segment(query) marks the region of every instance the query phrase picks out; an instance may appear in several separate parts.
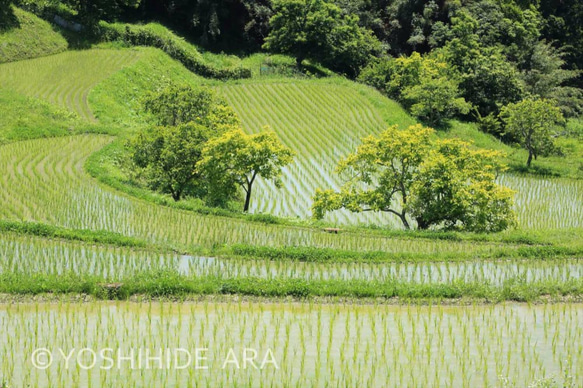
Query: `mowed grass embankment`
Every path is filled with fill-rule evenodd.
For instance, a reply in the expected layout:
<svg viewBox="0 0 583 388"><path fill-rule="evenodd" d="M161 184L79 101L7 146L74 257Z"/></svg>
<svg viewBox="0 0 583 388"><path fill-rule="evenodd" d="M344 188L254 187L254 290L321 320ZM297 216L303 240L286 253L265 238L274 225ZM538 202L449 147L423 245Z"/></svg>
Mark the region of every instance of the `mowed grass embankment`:
<svg viewBox="0 0 583 388"><path fill-rule="evenodd" d="M64 51L68 48L68 44L64 37L54 30L51 24L30 13L13 6L13 17L8 19L7 26L0 26L0 63L19 61L25 59L40 57L59 53Z"/></svg>
<svg viewBox="0 0 583 388"><path fill-rule="evenodd" d="M142 98L149 92L154 91L168 82L194 86L202 84L205 79L196 75L189 71L177 61L171 58L159 49L141 47L133 49L139 51L139 57L135 61L104 79L93 87L88 97L89 104L93 113L100 123L107 126L122 127L126 133L128 129L142 127L148 124L142 105Z"/></svg>
<svg viewBox="0 0 583 388"><path fill-rule="evenodd" d="M140 50L93 49L82 51L69 51L56 55L4 64L0 65L0 84L4 88L9 89L30 97L40 98L51 103L76 113L81 117L89 121L96 121L88 104L88 94L95 85L110 76L117 71L137 60L140 54Z"/></svg>

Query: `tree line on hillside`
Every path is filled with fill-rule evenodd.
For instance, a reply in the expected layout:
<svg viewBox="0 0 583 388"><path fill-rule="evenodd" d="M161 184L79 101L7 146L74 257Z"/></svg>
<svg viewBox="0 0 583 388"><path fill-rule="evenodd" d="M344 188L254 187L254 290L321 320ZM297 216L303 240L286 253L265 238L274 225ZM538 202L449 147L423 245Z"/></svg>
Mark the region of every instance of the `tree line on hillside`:
<svg viewBox="0 0 583 388"><path fill-rule="evenodd" d="M227 48L230 42L237 48L242 47L249 52L255 51L262 46L273 29L273 16L280 14L286 9L302 7L305 16L318 9L326 8L326 17L346 20L351 29L353 22L372 34L383 45L384 51L392 56L410 55L414 52L425 54L446 44L455 37L460 26L460 19L473 19L476 23L471 32L476 34L484 47L500 47L504 54L521 69L529 66L529 59L537 42L547 41L556 49L563 49L568 70L583 69L583 31L580 27L580 22L583 18L583 4L578 0L548 1L532 0L381 0L372 2L368 0L127 0L96 0L91 2L76 0L13 0L16 4L33 10L50 9L56 12L64 7L70 7L81 20L91 23L98 20L115 21L136 21L157 20L168 23L185 35L204 45ZM0 5L6 5L10 0L1 0Z"/></svg>

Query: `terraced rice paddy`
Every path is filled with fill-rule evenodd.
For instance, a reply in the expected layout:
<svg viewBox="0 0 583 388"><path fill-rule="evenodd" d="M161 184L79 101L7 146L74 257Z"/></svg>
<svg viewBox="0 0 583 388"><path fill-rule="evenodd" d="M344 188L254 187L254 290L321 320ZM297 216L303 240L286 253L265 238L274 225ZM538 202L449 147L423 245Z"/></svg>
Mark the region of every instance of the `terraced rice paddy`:
<svg viewBox="0 0 583 388"><path fill-rule="evenodd" d="M222 87L220 91L241 118L245 130L251 133L260 132L267 124L277 133L282 142L296 151L297 155L293 164L284 169L283 179L284 189L279 190L269 182L260 181L256 190L261 193L262 200L257 200L252 203L252 211L276 214L282 216L306 218L310 216L311 198L317 188L322 187L338 189L343 183L334 172L338 160L352 152L361 142L362 137L378 133L388 126L371 103L356 91L346 86L321 83L295 82L291 84L247 84ZM338 211L328 216L328 220L340 223L370 223L399 225L392 217L378 214L355 214L345 211Z"/></svg>
<svg viewBox="0 0 583 388"><path fill-rule="evenodd" d="M0 87L11 89L30 97L41 98L61 107L69 110L88 120L95 121L87 101L88 95L94 85L126 66L137 60L140 52L136 50L124 50L94 49L83 51L68 51L57 55L10 63L0 64Z"/></svg>
<svg viewBox="0 0 583 388"><path fill-rule="evenodd" d="M547 179L506 175L499 178L500 183L517 191L515 199L515 207L517 211L520 227L527 229L553 229L583 226L583 180L574 180L553 178Z"/></svg>
<svg viewBox="0 0 583 388"><path fill-rule="evenodd" d="M466 296L447 292L462 285L496 292L467 294L482 300L534 300L517 294L499 298L486 296L512 290L515 283L541 300L553 296L580 298L583 258L484 260L475 257L530 247L523 244L382 236L380 232L346 231L337 235L306 227L262 224L237 218L209 216L158 205L131 197L97 183L83 169L88 157L112 141L113 137L89 135L16 142L0 146L0 219L39 222L66 228L112 231L178 251L222 253L224 244L248 244L251 248L293 246L431 256L427 262L310 262L193 256L4 233L0 233L0 275L6 292L45 292L44 283L54 292L79 292L102 298L105 282L123 282L134 301L73 303L43 294L54 302L14 302L22 297L0 295L0 386L127 386L236 386L335 387L430 386L471 387L544 385L553 381L559 386L575 386L583 381L583 304L508 304L460 306L372 304L383 298L402 301L411 294L362 292L398 283L413 290L429 285L446 293L427 293L417 298L455 298ZM342 183L334 172L337 161L355 149L365 135L376 134L390 124L408 125L412 120L394 103L383 98L384 107L363 87L337 81L274 81L220 84L217 88L237 110L247 131L255 134L269 124L299 156L284 172L284 189L278 190L268 182L259 181L252 203L253 211L307 219L313 193L319 187L338 189ZM0 87L45 100L95 121L87 100L92 87L131 63L150 63L144 50L89 50L0 65ZM516 205L521 229L583 228L583 181L502 176L500 182L518 191ZM265 279L297 284L313 285L319 281L323 292L308 295L330 298L331 304L315 304L307 295L252 290ZM401 227L391 215L339 211L328 215L328 221L340 224L373 224ZM131 104L108 117L114 123L126 123L142 87L150 89L155 84L145 67L132 75L145 84L124 80L136 92ZM195 302L174 303L138 299L140 294L184 297L183 291L214 294ZM110 98L96 113L101 119L120 98L115 96L116 77L126 77L122 72L111 78L100 96ZM205 286L161 291L144 287L164 287L166 278L155 278L159 269L170 277ZM187 70L172 68L158 56L155 68L194 82ZM184 366L184 350L194 358L202 347L206 358ZM365 296L367 305L347 305L337 301L350 294L354 303ZM32 359L38 348L51 352L50 365L42 364L49 358ZM247 347L258 352L259 360L246 366ZM275 299L248 302L240 295L269 296ZM438 254L456 255L457 260L437 262ZM270 352L272 361L260 370L255 368ZM326 282L347 287L325 292ZM560 230L575 239L580 229ZM293 294L295 302L276 298ZM239 281L248 288L228 288ZM105 348L114 364L102 357ZM577 292L567 290L574 283Z"/></svg>
<svg viewBox="0 0 583 388"><path fill-rule="evenodd" d="M68 273L97 276L108 282L116 282L143 272L155 270L172 270L187 276L223 279L246 278L280 279L287 278L310 280L376 281L381 283L396 281L415 284L451 284L457 282L477 282L500 286L511 279L529 283L547 281L566 282L583 279L583 259L569 259L517 261L489 261L418 263L385 263L379 264L357 263L309 263L289 261L270 261L260 260L186 256L174 254L167 254L124 248L101 246L88 246L82 243L54 241L36 237L21 237L9 234L0 235L0 274L15 273L31 275L38 274L60 275Z"/></svg>
<svg viewBox="0 0 583 388"><path fill-rule="evenodd" d="M277 132L284 143L297 151L298 155L293 164L284 169L284 189L278 189L270 182L260 180L255 189L256 196L252 202L252 212L274 214L279 216L306 218L310 216L311 197L317 188L322 187L338 189L343 182L334 172L337 161L355 149L363 137L383 130L388 124L365 93L341 83L298 81L293 83L231 84L220 87L220 92L241 116L245 129L249 132L259 132L267 124ZM139 58L140 50L95 50L67 52L53 56L0 65L0 85L30 96L38 97L73 111L90 120L94 119L86 99L92 87L125 66L129 66ZM516 206L521 227L539 229L583 226L583 182L558 179L541 179L506 176L499 179L502 183L518 191ZM356 214L342 210L329 213L326 220L340 224L373 224L401 228L400 221L391 215L370 213ZM396 113L396 119L405 119ZM402 109L395 104L394 110Z"/></svg>
<svg viewBox="0 0 583 388"><path fill-rule="evenodd" d="M379 387L384 386L444 386L455 387L524 386L542 379L553 379L562 386L583 381L583 305L547 305L531 306L514 304L464 307L428 306L387 306L329 305L288 303L258 304L238 301L226 304L207 302L175 304L153 302L134 303L123 302L24 304L0 305L0 376L15 386L98 386L120 386L131 380L135 386L150 386L154 380L160 386L286 386L290 387L337 386ZM242 362L245 347L257 351L257 367L268 359L261 370ZM52 356L50 365L46 356L36 359L44 368L32 368L32 354L38 348L45 348ZM145 359L147 349L149 356L164 355L161 361ZM100 351L112 348L101 357ZM197 354L206 358L196 361ZM185 353L191 353L190 364ZM188 366L182 370L174 366Z"/></svg>
<svg viewBox="0 0 583 388"><path fill-rule="evenodd" d="M256 189L260 196L252 204L252 211L270 213L283 216L305 218L310 216L311 198L317 188L339 189L343 182L334 172L338 160L352 152L360 144L363 137L378 133L391 123L386 123L370 101L360 93L346 86L326 83L295 82L291 84L246 84L224 86L220 90L241 117L245 129L251 133L260 131L267 124L277 133L283 142L298 153L294 163L284 170L284 189L278 189L269 182L260 181ZM583 181L505 176L499 182L517 191L516 208L521 227L532 229L583 227ZM329 214L327 220L343 224L366 224L370 223L401 228L401 223L397 218L387 214L354 214L344 210Z"/></svg>
<svg viewBox="0 0 583 388"><path fill-rule="evenodd" d="M348 250L426 253L449 252L489 252L503 244L396 238L348 233L336 235L309 228L267 225L229 218L199 215L194 213L161 206L129 197L97 184L82 168L86 158L112 140L105 136L72 136L68 137L18 142L0 147L0 218L22 221L36 221L76 229L106 230L149 240L153 242L188 248L212 247L224 244L240 243L271 246L301 246L328 247Z"/></svg>

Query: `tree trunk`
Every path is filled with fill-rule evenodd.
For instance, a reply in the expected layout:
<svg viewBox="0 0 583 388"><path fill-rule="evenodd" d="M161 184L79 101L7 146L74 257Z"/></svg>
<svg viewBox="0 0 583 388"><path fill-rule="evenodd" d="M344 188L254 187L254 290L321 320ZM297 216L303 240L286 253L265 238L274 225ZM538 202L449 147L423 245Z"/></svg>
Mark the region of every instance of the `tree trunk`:
<svg viewBox="0 0 583 388"><path fill-rule="evenodd" d="M296 64L297 68L301 70L302 67L303 57L297 57L296 60Z"/></svg>
<svg viewBox="0 0 583 388"><path fill-rule="evenodd" d="M529 151L529 154L527 162L527 167L530 168L533 157L533 155L532 151Z"/></svg>
<svg viewBox="0 0 583 388"><path fill-rule="evenodd" d="M400 216L400 217L404 226L407 230L409 230L411 229L409 224L406 218L406 216L407 215L403 214L401 215Z"/></svg>
<svg viewBox="0 0 583 388"><path fill-rule="evenodd" d="M251 194L252 184L249 184L247 188L245 201L244 208L244 212L248 212L250 204Z"/></svg>

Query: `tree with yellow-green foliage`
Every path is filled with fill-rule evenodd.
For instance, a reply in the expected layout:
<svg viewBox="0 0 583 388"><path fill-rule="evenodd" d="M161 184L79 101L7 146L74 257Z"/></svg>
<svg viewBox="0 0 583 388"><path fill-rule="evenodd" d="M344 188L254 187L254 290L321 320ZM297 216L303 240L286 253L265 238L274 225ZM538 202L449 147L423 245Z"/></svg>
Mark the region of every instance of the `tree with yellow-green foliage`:
<svg viewBox="0 0 583 388"><path fill-rule="evenodd" d="M244 212L249 210L253 186L259 176L267 180L272 180L277 187L281 187L281 169L293 161L294 152L280 143L274 132L268 131L247 136L241 129L235 129L225 133L221 136L209 140L202 152L202 158L197 165L197 169L203 177L221 190L230 190L234 187L240 186L245 193Z"/></svg>
<svg viewBox="0 0 583 388"><path fill-rule="evenodd" d="M406 229L410 229L413 220L419 229L437 228L492 232L500 231L516 225L516 217L512 208L514 191L495 183L496 175L507 168L500 162L501 153L496 151L472 149L469 143L458 140L435 140L433 129L417 125L401 131L394 125L376 137L372 136L366 138L356 152L339 162L337 172L349 178L339 192L317 189L312 209L314 217L320 219L328 212L344 208L354 212L379 211L391 213L399 217Z"/></svg>
<svg viewBox="0 0 583 388"><path fill-rule="evenodd" d="M372 61L359 76L360 81L375 87L400 102L415 116L432 126L441 125L445 119L453 117L458 114L468 114L472 106L461 95L459 87L459 76L445 61L442 55L427 55L423 56L414 51L409 57L404 56L397 58L385 58Z"/></svg>

